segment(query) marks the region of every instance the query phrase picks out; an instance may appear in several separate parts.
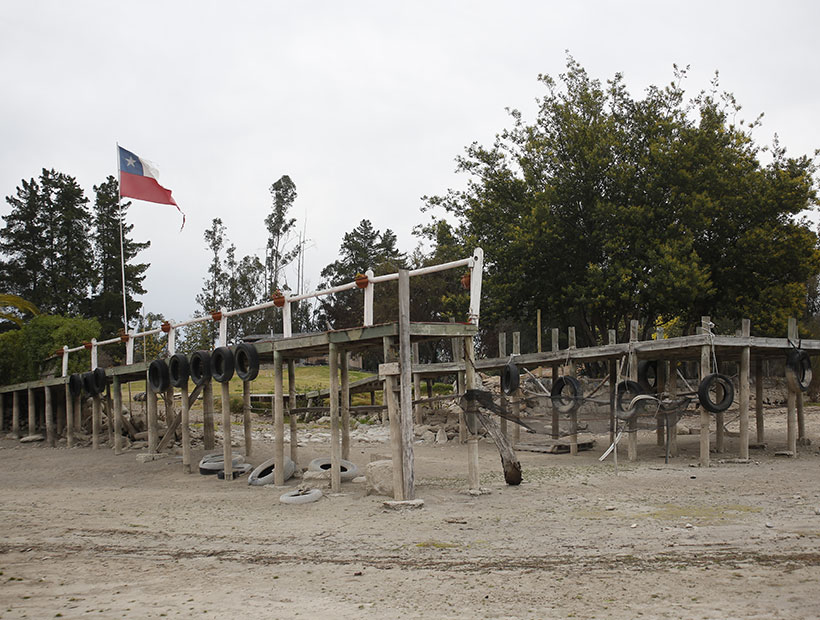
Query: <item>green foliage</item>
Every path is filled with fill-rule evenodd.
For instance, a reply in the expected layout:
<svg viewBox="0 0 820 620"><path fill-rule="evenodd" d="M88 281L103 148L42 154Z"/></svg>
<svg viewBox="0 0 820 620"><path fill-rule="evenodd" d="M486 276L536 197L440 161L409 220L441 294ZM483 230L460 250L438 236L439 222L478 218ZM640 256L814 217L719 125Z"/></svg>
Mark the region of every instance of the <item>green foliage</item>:
<svg viewBox="0 0 820 620"><path fill-rule="evenodd" d="M28 313L34 315L40 314L38 308L30 302L16 295L6 294L0 294L0 308L12 308L19 313ZM10 321L19 326L23 326L23 319L17 314L13 314L9 312L3 311L0 314L0 320Z"/></svg>
<svg viewBox="0 0 820 620"><path fill-rule="evenodd" d="M42 362L55 355L56 350L66 345L73 348L100 336L100 323L95 319L71 318L57 315L41 315L33 318L20 329L0 334L0 382L7 384L38 379ZM86 371L89 367L89 355L79 352L69 355L69 373Z"/></svg>
<svg viewBox="0 0 820 620"><path fill-rule="evenodd" d="M619 73L604 85L570 58L558 82L546 75L539 78L546 89L535 120L529 124L513 109L513 127L502 132L490 148L473 143L458 160L458 169L471 177L467 189L425 199L428 208L444 208L458 223L452 235L465 253L477 245L485 249L485 273L482 315L484 325L511 319L533 324L537 308L543 309L545 325L578 327L579 345L605 341L607 329L618 328L623 338L631 319L640 319L647 334L659 320L680 317L686 331L705 314L737 322L742 317L751 318L756 333L783 332L784 316L800 316L806 309L807 283L820 269L816 234L795 215L815 204L814 164L809 158L789 158L775 141L770 164L762 164L751 133L758 123L734 122L739 107L731 95L719 93L716 79L709 90L687 101L680 85L686 73L676 69L675 82L663 88L649 87L641 100L629 96ZM418 231L433 242L448 226L441 219Z"/></svg>

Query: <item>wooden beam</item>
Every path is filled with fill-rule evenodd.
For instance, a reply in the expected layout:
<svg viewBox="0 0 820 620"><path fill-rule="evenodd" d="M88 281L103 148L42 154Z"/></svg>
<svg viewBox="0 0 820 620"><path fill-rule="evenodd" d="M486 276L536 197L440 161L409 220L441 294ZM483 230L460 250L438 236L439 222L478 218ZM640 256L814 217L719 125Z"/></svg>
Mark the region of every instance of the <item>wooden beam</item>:
<svg viewBox="0 0 820 620"><path fill-rule="evenodd" d="M64 387L66 407L65 406L66 418L66 444L68 448L72 448L74 444L74 419L73 404L74 406L73 398L67 382Z"/></svg>
<svg viewBox="0 0 820 620"><path fill-rule="evenodd" d="M396 395L397 375L385 375L384 380L383 396L388 409L388 413L390 429L390 437L392 468L393 490L393 496L395 500L403 500L404 485L401 467L402 453L399 408ZM397 337L385 337L383 341L383 352L385 364L390 364L399 358Z"/></svg>
<svg viewBox="0 0 820 620"><path fill-rule="evenodd" d="M338 364L339 356L339 347L332 341L329 346L330 397L331 437L331 493L339 493L341 489L341 446L340 441L339 380Z"/></svg>
<svg viewBox="0 0 820 620"><path fill-rule="evenodd" d="M759 357L755 359L755 408L756 430L756 439L758 444L763 444L765 441L764 418L763 411L763 359Z"/></svg>
<svg viewBox="0 0 820 620"><path fill-rule="evenodd" d="M700 465L703 467L709 467L710 461L710 414L705 408L701 407L700 418ZM711 363L711 348L707 339L701 347L700 363L699 368L699 378L701 382L710 373ZM700 333L705 334L705 330L709 329L710 317L704 315L701 319Z"/></svg>
<svg viewBox="0 0 820 620"><path fill-rule="evenodd" d="M158 439L157 401L157 394L149 388L146 381L146 392L147 414L148 436L148 453L153 454L157 453Z"/></svg>
<svg viewBox="0 0 820 620"><path fill-rule="evenodd" d="M793 381L787 381L787 449L793 458L797 456L797 411L796 407L797 397L796 391L793 388ZM788 318L788 339L796 344L798 337L797 322L795 318ZM785 370L788 374L789 369Z"/></svg>
<svg viewBox="0 0 820 620"><path fill-rule="evenodd" d="M52 447L56 446L55 428L54 409L52 399L51 387L44 387L44 409L46 433L46 440L48 445Z"/></svg>
<svg viewBox="0 0 820 620"><path fill-rule="evenodd" d="M341 441L342 459L350 459L350 398L349 375L349 352L343 350L340 354L341 388Z"/></svg>
<svg viewBox="0 0 820 620"><path fill-rule="evenodd" d="M203 385L202 405L203 413L203 444L206 451L215 450L214 410L213 407L213 387L210 377Z"/></svg>
<svg viewBox="0 0 820 620"><path fill-rule="evenodd" d="M283 384L283 357L280 351L275 350L274 353L274 429L274 484L277 486L283 486L285 482L284 473L284 407Z"/></svg>
<svg viewBox="0 0 820 620"><path fill-rule="evenodd" d="M399 354L401 367L400 384L401 393L400 404L400 423L402 439L402 454L403 500L415 500L414 479L414 448L412 393L413 386L412 367L412 350L410 338L410 304L409 271L404 269L400 269L398 283L399 315Z"/></svg>
<svg viewBox="0 0 820 620"><path fill-rule="evenodd" d="M114 446L114 452L116 456L122 454L123 443L122 430L123 426L122 403L122 397L121 380L118 375L114 375L112 379L113 403L113 421L114 431L113 436Z"/></svg>
<svg viewBox="0 0 820 620"><path fill-rule="evenodd" d="M635 348L638 339L638 329L639 325L637 320L630 320L630 341L629 364L629 379L636 382L638 378L637 367L638 358ZM628 422L628 440L627 444L629 461L636 461L638 457L637 416L632 416Z"/></svg>
<svg viewBox="0 0 820 620"><path fill-rule="evenodd" d="M19 439L21 435L20 426L20 409L19 392L15 390L12 394L12 435L15 439Z"/></svg>
<svg viewBox="0 0 820 620"><path fill-rule="evenodd" d="M466 413L467 425L470 434L467 442L468 452L468 489L480 491L480 480L478 450L478 439L475 411L475 400L468 400L468 409ZM466 371L466 381L465 386L467 390L479 389L479 381L474 363L475 359L475 351L474 338L464 338L464 355Z"/></svg>
<svg viewBox="0 0 820 620"><path fill-rule="evenodd" d="M220 382L222 417L223 445L224 479L227 483L231 483L233 479L232 450L232 430L230 406L229 382Z"/></svg>
<svg viewBox="0 0 820 620"><path fill-rule="evenodd" d="M192 473L191 456L190 423L190 404L192 401L188 389L188 382L186 381L180 389L181 393L181 413L180 411L182 430L181 428L182 440L182 457L183 473L188 474Z"/></svg>
<svg viewBox="0 0 820 620"><path fill-rule="evenodd" d="M291 359L287 361L288 367L288 376L289 396L288 400L289 416L290 440L290 457L294 464L298 465L298 433L296 416L294 410L297 403L296 388L296 384L295 361Z"/></svg>
<svg viewBox="0 0 820 620"><path fill-rule="evenodd" d="M243 421L244 443L244 453L246 458L250 457L252 453L252 422L250 398L250 382L246 381L242 381L243 394L242 398L243 406Z"/></svg>
<svg viewBox="0 0 820 620"><path fill-rule="evenodd" d="M749 409L750 387L749 381L750 359L750 347L745 347L741 354L739 373L739 422L740 446L739 455L741 459L749 459ZM741 336L746 337L750 336L750 319L742 319Z"/></svg>

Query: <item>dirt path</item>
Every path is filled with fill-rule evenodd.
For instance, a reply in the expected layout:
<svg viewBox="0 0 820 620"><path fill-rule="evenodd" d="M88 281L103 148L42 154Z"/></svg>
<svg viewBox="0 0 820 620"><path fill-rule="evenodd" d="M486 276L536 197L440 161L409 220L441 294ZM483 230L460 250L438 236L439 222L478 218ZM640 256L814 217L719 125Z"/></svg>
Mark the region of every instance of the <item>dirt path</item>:
<svg viewBox="0 0 820 620"><path fill-rule="evenodd" d="M794 459L775 458L772 453L782 428L782 412L768 412L766 421L773 438L767 451L755 451L750 465L717 462L735 456L733 440L708 470L690 466L697 463L697 436L681 437L682 455L666 466L650 432L641 435L640 464L621 466L616 476L611 462L597 463L604 445L575 457L520 452L526 482L519 487L504 486L497 452L488 444L481 445L482 483L490 492L477 498L466 494L466 447L416 445L418 496L426 501L423 510L404 512L385 511L382 497L365 497L362 483L343 483L343 493L306 505L285 505L277 501L282 489L248 487L243 480L229 483L198 475L184 475L175 459L137 464L134 450L116 458L109 450L50 448L0 439L0 618L117 617L342 618L819 618L820 610L820 456L814 444ZM385 453L385 444L354 444L351 459L363 468L373 452ZM807 409L809 437L820 436L820 410ZM302 461L328 453L328 446L306 443ZM261 462L273 449L262 444L252 462Z"/></svg>

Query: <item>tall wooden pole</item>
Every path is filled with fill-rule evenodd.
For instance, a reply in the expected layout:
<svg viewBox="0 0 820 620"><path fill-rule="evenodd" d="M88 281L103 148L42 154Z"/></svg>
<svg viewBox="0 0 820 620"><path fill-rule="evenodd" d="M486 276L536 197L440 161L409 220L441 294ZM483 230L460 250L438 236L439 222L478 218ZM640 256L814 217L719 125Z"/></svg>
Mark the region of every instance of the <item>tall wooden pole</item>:
<svg viewBox="0 0 820 620"><path fill-rule="evenodd" d="M638 340L638 320L630 320L630 344L631 344L629 356L629 379L636 382L638 378L637 367L637 355L634 349L634 345ZM637 415L633 415L628 422L628 441L627 445L628 451L628 461L636 461L638 457Z"/></svg>
<svg viewBox="0 0 820 620"><path fill-rule="evenodd" d="M739 404L740 446L739 455L741 459L749 459L749 408L750 386L749 381L750 359L750 347L745 345L741 351L739 374ZM748 339L750 336L750 319L742 319L741 334L741 338Z"/></svg>
<svg viewBox="0 0 820 620"><path fill-rule="evenodd" d="M479 471L477 421L476 416L473 410L475 406L475 400L468 401L467 424L469 435L467 443L468 447L468 487L472 490L480 490L480 478ZM475 367L475 351L474 338L471 336L464 339L465 345L466 389L478 389L479 381Z"/></svg>
<svg viewBox="0 0 820 620"><path fill-rule="evenodd" d="M400 269L398 282L399 314L399 332L400 384L401 393L400 404L400 413L402 445L403 493L405 501L415 499L414 486L414 471L412 390L413 386L412 371L412 351L410 335L410 305L409 270Z"/></svg>
<svg viewBox="0 0 820 620"><path fill-rule="evenodd" d="M283 360L281 351L274 351L274 390L275 394L274 399L274 484L277 486L283 486L285 481L284 474L284 407L283 384ZM332 404L333 394L330 396ZM331 412L333 406L331 403Z"/></svg>
<svg viewBox="0 0 820 620"><path fill-rule="evenodd" d="M700 418L700 465L703 467L708 467L710 463L710 414L705 408L701 407ZM701 348L701 352L699 378L701 382L710 373L711 365L711 349L710 344L706 343ZM710 316L703 316L701 319L701 326L699 330L700 334L706 334L709 328Z"/></svg>
<svg viewBox="0 0 820 620"><path fill-rule="evenodd" d="M113 438L115 455L122 455L122 446L123 442L122 431L123 420L122 413L122 393L120 377L115 374L112 378L113 404L113 423L114 429Z"/></svg>
<svg viewBox="0 0 820 620"><path fill-rule="evenodd" d="M383 388L384 402L388 412L392 467L393 497L397 500L404 500L404 485L401 465L402 459L402 441L397 394L397 380L396 375L385 375ZM391 337L384 337L383 341L384 363L398 362L399 358L397 338Z"/></svg>
<svg viewBox="0 0 820 620"><path fill-rule="evenodd" d="M341 455L340 432L339 389L339 375L338 368L339 350L336 344L330 342L329 349L330 385L329 389L331 430L331 491L338 494L341 489ZM391 417L391 431L394 422Z"/></svg>
<svg viewBox="0 0 820 620"><path fill-rule="evenodd" d="M793 457L797 457L797 408L796 410L797 395L791 381L787 381L787 448ZM796 344L798 336L797 329L797 323L795 318L788 318L788 337L792 342ZM786 373L790 372L787 368Z"/></svg>

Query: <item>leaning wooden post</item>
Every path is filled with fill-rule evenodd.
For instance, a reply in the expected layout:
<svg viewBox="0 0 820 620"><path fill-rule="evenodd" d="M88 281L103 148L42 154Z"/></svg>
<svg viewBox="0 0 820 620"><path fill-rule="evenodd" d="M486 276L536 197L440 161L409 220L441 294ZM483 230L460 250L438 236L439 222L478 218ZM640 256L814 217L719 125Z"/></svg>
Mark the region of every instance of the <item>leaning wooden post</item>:
<svg viewBox="0 0 820 620"><path fill-rule="evenodd" d="M29 387L27 390L28 418L28 432L29 436L34 435L36 428L35 394L33 389Z"/></svg>
<svg viewBox="0 0 820 620"><path fill-rule="evenodd" d="M551 411L551 431L552 439L558 439L559 435L559 416L557 408L549 400ZM559 349L559 332L558 328L551 328L551 351L556 353ZM560 366L558 362L553 362L551 366L551 375L552 385L554 386L559 377L559 370Z"/></svg>
<svg viewBox="0 0 820 620"><path fill-rule="evenodd" d="M506 333L501 331L498 335L498 357L502 359L507 357L506 346ZM500 390L500 404L501 410L506 414L508 410L508 400L503 390ZM500 420L500 431L506 436L508 435L507 420L503 416Z"/></svg>
<svg viewBox="0 0 820 620"><path fill-rule="evenodd" d="M46 386L44 388L44 409L46 433L46 439L49 446L54 447L56 444L54 422L54 414L51 391L50 387Z"/></svg>
<svg viewBox="0 0 820 620"><path fill-rule="evenodd" d="M763 444L765 440L763 406L763 359L759 357L755 359L755 408L756 430L756 439L758 444Z"/></svg>
<svg viewBox="0 0 820 620"><path fill-rule="evenodd" d="M749 459L749 397L750 393L749 378L750 354L749 340L750 336L750 319L742 319L741 336L745 341L744 346L741 351L740 359L739 378L739 393L740 459Z"/></svg>
<svg viewBox="0 0 820 620"><path fill-rule="evenodd" d="M610 445L614 442L616 430L616 393L618 365L619 361L618 358L610 358L608 362L609 380L609 434L610 438L609 441ZM617 344L617 338L615 329L610 329L608 332L608 344L613 345Z"/></svg>
<svg viewBox="0 0 820 620"><path fill-rule="evenodd" d="M203 443L205 450L215 450L215 445L214 412L213 407L213 388L211 379L209 377L203 385L202 398L203 420Z"/></svg>
<svg viewBox="0 0 820 620"><path fill-rule="evenodd" d="M512 406L512 411L518 420L520 416L520 405L521 393L520 388L516 391L511 402ZM517 356L521 354L520 345L520 332L513 332L513 355ZM520 440L520 424L513 424L512 439L514 447Z"/></svg>
<svg viewBox="0 0 820 620"><path fill-rule="evenodd" d="M244 453L245 457L250 457L252 453L252 422L250 396L250 381L242 381L243 394L242 398L243 406L243 421L244 443Z"/></svg>
<svg viewBox="0 0 820 620"><path fill-rule="evenodd" d="M71 393L68 383L65 383L65 398L66 430L66 444L68 448L72 448L74 444L73 421L74 416L73 409L73 396Z"/></svg>
<svg viewBox="0 0 820 620"><path fill-rule="evenodd" d="M349 351L341 351L340 356L340 388L341 394L340 399L341 417L341 458L346 460L350 458L350 398L349 375Z"/></svg>
<svg viewBox="0 0 820 620"><path fill-rule="evenodd" d="M20 428L20 409L19 392L15 390L12 394L12 435L15 439L19 439L21 435Z"/></svg>
<svg viewBox="0 0 820 620"><path fill-rule="evenodd" d="M114 452L116 456L122 454L122 426L123 422L122 411L122 395L121 384L119 375L114 374L112 378L113 404L113 420L114 432L113 434Z"/></svg>
<svg viewBox="0 0 820 620"><path fill-rule="evenodd" d="M415 500L414 479L414 448L412 393L413 384L412 369L412 352L410 332L410 301L409 270L400 269L398 283L399 319L400 392L400 416L402 439L403 494L405 500Z"/></svg>
<svg viewBox="0 0 820 620"><path fill-rule="evenodd" d="M227 482L233 482L232 443L232 430L230 404L230 388L228 380L220 383L221 391L222 424L223 436L223 447L224 479Z"/></svg>
<svg viewBox="0 0 820 620"><path fill-rule="evenodd" d="M182 455L183 473L190 474L192 470L191 465L190 419L190 403L188 387L187 381L180 387L181 397L181 415Z"/></svg>
<svg viewBox="0 0 820 620"><path fill-rule="evenodd" d="M404 483L400 464L402 459L401 432L399 417L399 407L396 393L397 387L397 375L391 374L383 376L384 385L383 389L384 403L387 407L390 430L390 437L392 468L393 492L394 499L399 500L405 499L403 495ZM389 364L397 362L399 358L399 354L397 346L397 339L393 337L383 337L384 363Z"/></svg>
<svg viewBox="0 0 820 620"><path fill-rule="evenodd" d="M708 411L701 406L700 419L700 465L703 467L708 467L710 463L710 416ZM707 375L710 374L711 360L711 349L708 337L706 343L701 346L701 352L699 370L699 378L702 382ZM706 335L711 321L709 316L702 316L699 334Z"/></svg>
<svg viewBox="0 0 820 620"><path fill-rule="evenodd" d="M468 405L468 410L466 414L468 429L470 433L468 440L468 487L472 490L480 490L480 482L478 452L478 420L474 412L475 400L469 400ZM471 336L464 339L465 347L466 389L478 389L478 380L475 364L474 338Z"/></svg>
<svg viewBox="0 0 820 620"><path fill-rule="evenodd" d="M283 360L281 351L275 350L273 355L274 361L274 480L275 486L283 486L285 482L284 473L284 407L283 384ZM331 418L332 418L334 394L332 388L330 397L331 403ZM334 420L331 419L331 434L333 431Z"/></svg>
<svg viewBox="0 0 820 620"><path fill-rule="evenodd" d="M338 494L341 489L341 458L340 429L339 392L339 377L338 366L339 350L336 344L331 342L329 346L329 359L330 383L329 392L331 427L331 491ZM391 416L391 432L393 425L393 416Z"/></svg>
<svg viewBox="0 0 820 620"><path fill-rule="evenodd" d="M413 377L413 393L414 399L419 400L422 398L421 391L421 376L414 372ZM423 424L423 407L421 403L416 403L414 406L414 420L415 424ZM419 343L412 343L412 355L413 363L420 364L420 360Z"/></svg>
<svg viewBox="0 0 820 620"><path fill-rule="evenodd" d="M787 381L787 448L793 458L797 456L797 416L796 405L797 397L793 381ZM788 338L791 342L796 343L798 337L797 328L797 323L795 318L788 318ZM791 372L787 367L786 372Z"/></svg>
<svg viewBox="0 0 820 620"><path fill-rule="evenodd" d="M157 401L157 394L149 386L146 391L148 435L148 453L153 454L157 453L158 441ZM94 399L94 408L98 407L96 396Z"/></svg>
<svg viewBox="0 0 820 620"><path fill-rule="evenodd" d="M298 466L298 438L297 417L293 410L297 405L295 362L293 359L288 359L287 363L288 373L288 378L289 396L288 400L289 416L290 442L290 457L294 464Z"/></svg>
<svg viewBox="0 0 820 620"><path fill-rule="evenodd" d="M629 375L630 380L637 381L638 377L637 368L637 354L634 347L638 339L638 329L639 325L637 320L630 320ZM638 459L637 415L632 415L628 422L628 461L634 461Z"/></svg>
<svg viewBox="0 0 820 620"><path fill-rule="evenodd" d="M576 405L570 413L570 454L575 457L578 452L578 421L577 414L578 408ZM577 374L576 363L571 357L572 353L576 348L576 337L575 326L568 327L568 348L569 368L568 372L569 376L575 378Z"/></svg>

